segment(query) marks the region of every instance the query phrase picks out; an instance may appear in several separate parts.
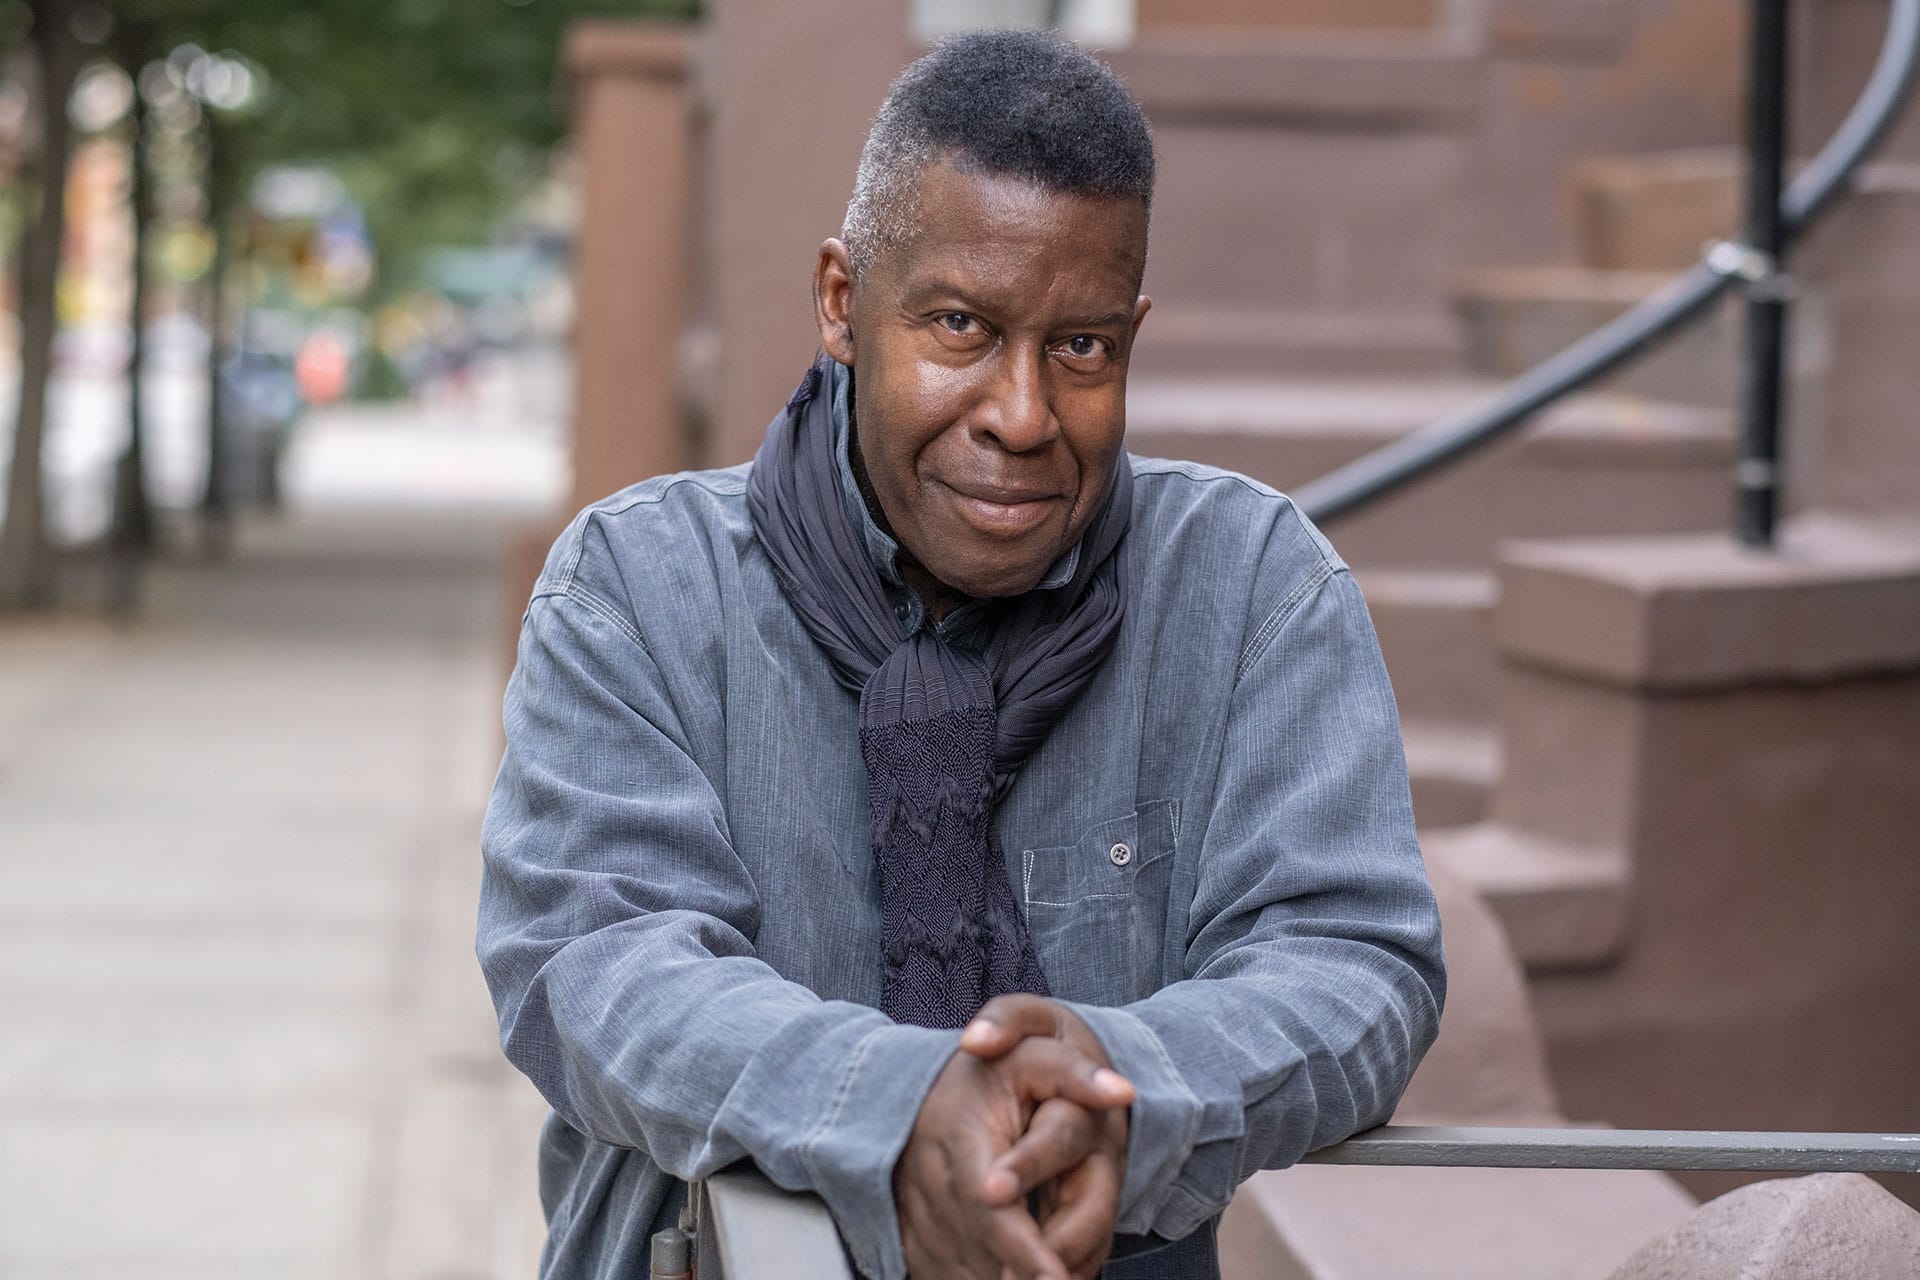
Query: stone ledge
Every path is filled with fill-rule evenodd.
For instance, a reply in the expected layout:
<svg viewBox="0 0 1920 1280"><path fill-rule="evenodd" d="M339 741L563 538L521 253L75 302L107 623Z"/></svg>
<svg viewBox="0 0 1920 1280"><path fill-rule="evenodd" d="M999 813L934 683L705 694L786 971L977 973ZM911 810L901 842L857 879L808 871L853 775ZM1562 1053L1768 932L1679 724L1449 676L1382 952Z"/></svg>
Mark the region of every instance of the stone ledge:
<svg viewBox="0 0 1920 1280"><path fill-rule="evenodd" d="M1359 452L1390 443L1498 389L1498 381L1456 375L1400 379L1284 377L1263 379L1136 375L1128 389L1129 428L1165 435L1230 434L1298 440L1329 435L1352 437ZM1549 408L1497 448L1531 462L1632 462L1662 468L1676 463L1728 465L1736 430L1729 411L1598 392L1579 396Z"/></svg>
<svg viewBox="0 0 1920 1280"><path fill-rule="evenodd" d="M1290 1277L1419 1277L1423 1280L1484 1280L1488 1277L1603 1277L1642 1243L1685 1222L1695 1202L1671 1177L1652 1171L1378 1168L1302 1165L1284 1170L1259 1172L1241 1187L1219 1228L1223 1271L1227 1275Z"/></svg>
<svg viewBox="0 0 1920 1280"><path fill-rule="evenodd" d="M1441 310L1385 309L1239 307L1202 303L1154 307L1150 341L1135 349L1134 367L1138 376L1195 378L1208 384L1222 377L1244 381L1250 368L1273 374L1315 377L1429 377L1457 370L1463 351L1456 323Z"/></svg>
<svg viewBox="0 0 1920 1280"><path fill-rule="evenodd" d="M1815 286L1830 290L1839 288L1844 296L1909 301L1920 282L1920 254L1892 251L1893 246L1910 244L1920 217L1920 163L1887 163L1864 166L1854 177L1848 195L1807 236L1794 261L1798 273Z"/></svg>
<svg viewBox="0 0 1920 1280"><path fill-rule="evenodd" d="M1618 850L1579 845L1492 822L1421 834L1425 856L1477 890L1500 920L1517 959L1529 972L1598 966L1615 958L1624 940L1631 876L1626 856Z"/></svg>
<svg viewBox="0 0 1920 1280"><path fill-rule="evenodd" d="M1820 682L1854 674L1920 669L1920 529L1810 517L1786 525L1777 553L1751 552L1722 535L1506 543L1499 567L1502 600L1495 614L1495 636L1508 660L1614 685L1675 692L1751 684Z"/></svg>
<svg viewBox="0 0 1920 1280"><path fill-rule="evenodd" d="M1416 819L1423 833L1429 829L1456 827L1477 822L1485 816L1491 794L1500 774L1500 744L1494 732L1474 726L1439 725L1412 720L1403 723L1403 738Z"/></svg>
<svg viewBox="0 0 1920 1280"><path fill-rule="evenodd" d="M1635 29L1635 12L1629 0L1496 0L1489 17L1490 45L1503 56L1525 60L1600 63L1615 61L1629 48Z"/></svg>
<svg viewBox="0 0 1920 1280"><path fill-rule="evenodd" d="M575 83L595 76L615 76L640 79L677 80L687 77L691 64L697 27L689 23L681 23L610 20L587 20L569 28L561 62L569 79Z"/></svg>
<svg viewBox="0 0 1920 1280"><path fill-rule="evenodd" d="M1480 91L1482 62L1473 52L1424 38L1369 35L1263 37L1238 30L1173 36L1155 32L1130 49L1114 51L1109 59L1156 123L1317 119L1341 127L1394 125L1449 130L1465 128L1474 114Z"/></svg>

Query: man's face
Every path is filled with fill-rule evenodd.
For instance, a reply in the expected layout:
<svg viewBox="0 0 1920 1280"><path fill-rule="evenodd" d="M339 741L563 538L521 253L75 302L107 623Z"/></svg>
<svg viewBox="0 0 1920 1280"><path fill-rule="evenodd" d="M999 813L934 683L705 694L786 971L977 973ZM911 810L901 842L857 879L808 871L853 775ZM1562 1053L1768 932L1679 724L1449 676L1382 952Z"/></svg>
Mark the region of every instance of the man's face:
<svg viewBox="0 0 1920 1280"><path fill-rule="evenodd" d="M816 275L822 337L829 354L855 369L857 440L867 479L893 534L925 574L909 574L924 595L1008 596L1029 590L1080 536L1105 499L1124 435L1126 374L1133 336L1150 303L1137 293L1146 247L1146 212L1140 201L1057 194L1014 179L967 173L939 161L920 174L918 233L911 242L882 252L856 284L847 278L844 251L835 240L824 246Z"/></svg>

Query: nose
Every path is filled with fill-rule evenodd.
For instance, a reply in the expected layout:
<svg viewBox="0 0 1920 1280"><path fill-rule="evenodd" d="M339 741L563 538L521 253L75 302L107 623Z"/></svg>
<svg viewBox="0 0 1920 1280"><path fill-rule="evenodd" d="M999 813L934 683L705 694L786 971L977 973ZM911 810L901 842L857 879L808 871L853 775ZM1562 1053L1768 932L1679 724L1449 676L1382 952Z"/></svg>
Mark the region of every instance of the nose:
<svg viewBox="0 0 1920 1280"><path fill-rule="evenodd" d="M1028 350L1025 343L1009 348L1002 360L996 362L992 383L975 420L974 433L990 439L1007 452L1018 454L1030 452L1051 442L1060 432L1050 399L1044 350Z"/></svg>

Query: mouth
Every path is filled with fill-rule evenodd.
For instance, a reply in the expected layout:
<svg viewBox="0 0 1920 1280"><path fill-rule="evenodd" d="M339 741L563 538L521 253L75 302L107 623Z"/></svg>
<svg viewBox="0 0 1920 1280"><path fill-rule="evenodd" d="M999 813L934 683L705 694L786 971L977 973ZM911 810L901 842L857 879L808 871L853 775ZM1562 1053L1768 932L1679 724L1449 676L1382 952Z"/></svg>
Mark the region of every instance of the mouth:
<svg viewBox="0 0 1920 1280"><path fill-rule="evenodd" d="M1063 497L1059 493L1036 489L970 484L962 486L945 484L956 509L965 522L984 534L1004 538L1016 537L1030 532L1046 521Z"/></svg>

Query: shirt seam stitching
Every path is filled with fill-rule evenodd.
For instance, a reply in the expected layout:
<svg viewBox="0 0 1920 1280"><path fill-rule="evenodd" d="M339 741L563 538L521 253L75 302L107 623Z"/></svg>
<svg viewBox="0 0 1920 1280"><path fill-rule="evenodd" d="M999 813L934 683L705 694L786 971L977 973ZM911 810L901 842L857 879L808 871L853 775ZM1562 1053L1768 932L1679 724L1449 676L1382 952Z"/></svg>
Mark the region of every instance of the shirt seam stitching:
<svg viewBox="0 0 1920 1280"><path fill-rule="evenodd" d="M853 1052L851 1060L837 1087L831 1107L811 1128L801 1142L798 1155L801 1163L807 1170L815 1188L823 1188L825 1184L816 1157L816 1149L820 1140L838 1119L874 1042L885 1028L876 1028L863 1037ZM865 1250L857 1249L849 1235L848 1245L864 1269L877 1272L882 1268L869 1266L874 1260L857 1257Z"/></svg>
<svg viewBox="0 0 1920 1280"><path fill-rule="evenodd" d="M576 522L572 535L572 544L560 570L557 588L563 591L571 588L586 550L585 525L599 517L616 517L639 506L662 504L673 490L685 484L716 497L738 497L746 492L745 479L723 485L714 483L710 473L677 473L664 479L656 491L644 491L648 481L638 486L643 490L618 499L611 497L584 509Z"/></svg>
<svg viewBox="0 0 1920 1280"><path fill-rule="evenodd" d="M656 490L648 490L643 483L641 492L632 493L618 500L607 499L587 510L588 516L617 516L637 506L661 504L676 487L689 485L718 497L738 497L746 491L745 479L731 480L724 484L716 484L710 475L699 473L680 473L666 478Z"/></svg>
<svg viewBox="0 0 1920 1280"><path fill-rule="evenodd" d="M803 1158L817 1181L819 1174L813 1158L814 1150L819 1140L838 1119L865 1059L869 1054L874 1040L885 1028L877 1028L866 1034L854 1050L852 1058L837 1088L831 1108L811 1128L802 1143Z"/></svg>
<svg viewBox="0 0 1920 1280"><path fill-rule="evenodd" d="M1264 619L1242 651L1235 675L1236 685L1249 667L1254 663L1305 599L1341 570L1323 557L1317 572L1301 583Z"/></svg>
<svg viewBox="0 0 1920 1280"><path fill-rule="evenodd" d="M1205 464L1197 464L1176 459L1156 460L1158 465L1139 465L1143 460L1135 458L1133 472L1136 478L1144 476L1176 476L1197 484L1208 484L1230 482L1262 498L1281 501L1293 507L1292 499L1286 494L1263 483L1231 471L1219 470L1214 474L1202 475L1196 474L1194 468Z"/></svg>
<svg viewBox="0 0 1920 1280"><path fill-rule="evenodd" d="M614 625L618 630L650 657L651 652L646 642L635 626L630 622L610 603L569 577L563 583L535 592L533 599L563 597L583 606Z"/></svg>
<svg viewBox="0 0 1920 1280"><path fill-rule="evenodd" d="M1183 1150L1173 1176L1164 1192L1158 1197L1147 1196L1145 1203L1136 1207L1136 1213L1149 1224L1158 1223L1166 1206L1167 1193L1178 1187L1181 1174L1194 1149L1192 1142L1193 1128L1191 1122L1181 1140ZM1136 1018L1149 1048L1162 1066L1168 1078L1177 1083L1187 1096L1200 1106L1204 1105L1173 1061L1157 1031L1143 1020Z"/></svg>

